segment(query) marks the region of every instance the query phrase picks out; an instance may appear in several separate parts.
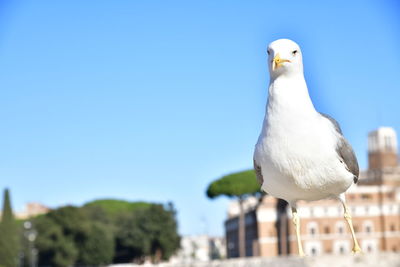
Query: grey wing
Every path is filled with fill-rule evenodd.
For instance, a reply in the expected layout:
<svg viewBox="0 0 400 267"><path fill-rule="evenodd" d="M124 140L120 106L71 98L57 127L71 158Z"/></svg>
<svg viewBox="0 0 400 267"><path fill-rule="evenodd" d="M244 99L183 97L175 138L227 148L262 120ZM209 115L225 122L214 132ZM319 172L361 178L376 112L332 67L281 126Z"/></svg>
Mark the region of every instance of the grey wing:
<svg viewBox="0 0 400 267"><path fill-rule="evenodd" d="M260 165L256 164L258 163L253 159L254 168L257 180L259 183L261 187L263 183L263 178L262 171Z"/></svg>
<svg viewBox="0 0 400 267"><path fill-rule="evenodd" d="M330 116L322 113L319 114L321 115L330 121L334 126L336 130L339 134L340 138L339 142L338 142L336 150L340 158L342 163L344 163L346 169L354 175L354 183L357 183L359 175L359 167L357 159L355 154L351 146L347 140L344 137L341 130L339 123L334 119Z"/></svg>

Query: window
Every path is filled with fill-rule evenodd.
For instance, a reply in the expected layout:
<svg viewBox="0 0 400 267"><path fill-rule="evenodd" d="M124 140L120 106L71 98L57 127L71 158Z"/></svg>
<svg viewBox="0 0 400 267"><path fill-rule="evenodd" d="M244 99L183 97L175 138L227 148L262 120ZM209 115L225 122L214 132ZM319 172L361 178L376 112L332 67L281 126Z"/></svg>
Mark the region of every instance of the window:
<svg viewBox="0 0 400 267"><path fill-rule="evenodd" d="M315 235L315 231L316 232L314 227L311 227L310 230L311 235Z"/></svg>
<svg viewBox="0 0 400 267"><path fill-rule="evenodd" d="M335 230L336 228L335 232L340 234L344 234L345 230L345 225L343 221L338 221L335 225ZM338 248L335 250L338 251Z"/></svg>
<svg viewBox="0 0 400 267"><path fill-rule="evenodd" d="M330 233L330 229L329 226L325 226L324 228L324 232L325 234L329 234Z"/></svg>
<svg viewBox="0 0 400 267"><path fill-rule="evenodd" d="M374 228L373 226L373 222L369 220L367 220L363 222L363 228L366 233L372 233Z"/></svg>
<svg viewBox="0 0 400 267"><path fill-rule="evenodd" d="M318 234L318 226L317 222L313 221L308 223L307 224L307 231L310 235L314 236L314 235Z"/></svg>
<svg viewBox="0 0 400 267"><path fill-rule="evenodd" d="M370 252L372 252L372 248L369 244L367 247L367 251Z"/></svg>
<svg viewBox="0 0 400 267"><path fill-rule="evenodd" d="M340 246L339 250L340 254L344 254L345 251L343 246Z"/></svg>
<svg viewBox="0 0 400 267"><path fill-rule="evenodd" d="M311 249L311 253L312 255L316 255L317 252L315 247L314 247Z"/></svg>
<svg viewBox="0 0 400 267"><path fill-rule="evenodd" d="M394 232L396 229L394 224L391 224L390 229L390 231Z"/></svg>
<svg viewBox="0 0 400 267"><path fill-rule="evenodd" d="M371 199L371 195L367 194L361 194L361 198L365 200L367 199Z"/></svg>
<svg viewBox="0 0 400 267"><path fill-rule="evenodd" d="M328 208L326 207L324 207L324 214L327 215L328 215Z"/></svg>

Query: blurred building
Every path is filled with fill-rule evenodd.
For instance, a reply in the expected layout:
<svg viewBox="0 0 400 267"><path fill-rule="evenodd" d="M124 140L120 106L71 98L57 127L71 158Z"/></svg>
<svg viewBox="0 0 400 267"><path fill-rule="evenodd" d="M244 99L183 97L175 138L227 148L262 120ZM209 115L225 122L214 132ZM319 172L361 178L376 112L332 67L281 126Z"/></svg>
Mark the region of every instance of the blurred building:
<svg viewBox="0 0 400 267"><path fill-rule="evenodd" d="M361 172L358 184L351 187L346 194L346 199L353 218L353 223L358 240L363 251L367 253L382 251L400 251L400 169L396 133L392 128L382 127L368 134L368 169ZM260 201L254 198L247 199L245 203L246 243L246 256L274 256L282 254L297 254L297 248L295 231L291 218L291 212L286 202L267 196ZM350 253L353 246L351 236L343 216L343 208L339 201L329 200L323 200L314 202L300 202L298 208L301 225L301 235L305 253L309 255ZM238 218L239 210L237 202L231 202L228 212L228 218L225 223L227 246L227 254L229 258L238 257L239 253L238 240Z"/></svg>
<svg viewBox="0 0 400 267"><path fill-rule="evenodd" d="M39 215L44 214L50 211L50 209L46 206L40 203L34 202L30 202L25 205L24 209L20 212L15 213L15 217L18 219L25 219Z"/></svg>
<svg viewBox="0 0 400 267"><path fill-rule="evenodd" d="M210 237L207 235L197 235L193 236L183 236L181 239L181 248L177 254L177 255L172 258L170 262L174 263L189 264L195 262L207 262L214 259L221 259L226 258L226 249L225 238L221 237Z"/></svg>

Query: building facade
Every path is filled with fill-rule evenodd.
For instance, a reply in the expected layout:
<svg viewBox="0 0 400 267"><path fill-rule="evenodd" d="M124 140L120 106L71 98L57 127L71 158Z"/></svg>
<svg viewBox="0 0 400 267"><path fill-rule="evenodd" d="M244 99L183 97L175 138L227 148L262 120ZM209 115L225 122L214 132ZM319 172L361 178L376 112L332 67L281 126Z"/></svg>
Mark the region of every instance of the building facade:
<svg viewBox="0 0 400 267"><path fill-rule="evenodd" d="M18 219L24 220L35 216L47 213L50 211L50 208L40 203L34 202L30 202L26 204L25 204L24 208L22 211L18 212L15 213L15 217ZM0 216L2 213L2 211L0 211Z"/></svg>
<svg viewBox="0 0 400 267"><path fill-rule="evenodd" d="M17 219L28 219L28 218L43 214L47 213L51 210L48 207L40 203L34 202L30 202L26 204L24 208L21 212L17 212L15 215Z"/></svg>
<svg viewBox="0 0 400 267"><path fill-rule="evenodd" d="M396 133L392 128L382 127L368 134L368 169L361 172L358 184L351 187L346 194L346 202L350 209L357 238L363 251L367 253L382 251L400 251L400 165L399 165ZM295 231L291 218L291 212L286 202L266 195L260 200L253 198L247 199L244 208L246 212L245 218L246 228L246 256L273 256L289 254L297 254L297 247ZM309 255L350 253L353 245L349 229L343 217L344 211L339 201L331 200L323 200L314 202L302 202L298 205L301 227L301 236L305 253ZM228 218L225 223L228 257L238 257L238 202L232 202L229 207Z"/></svg>
<svg viewBox="0 0 400 267"><path fill-rule="evenodd" d="M182 264L183 265L189 265L195 262L208 262L215 259L222 259L226 258L225 242L225 238L221 237L211 237L207 235L195 235L191 236L185 236L181 237L180 248L177 254L171 258L170 263Z"/></svg>

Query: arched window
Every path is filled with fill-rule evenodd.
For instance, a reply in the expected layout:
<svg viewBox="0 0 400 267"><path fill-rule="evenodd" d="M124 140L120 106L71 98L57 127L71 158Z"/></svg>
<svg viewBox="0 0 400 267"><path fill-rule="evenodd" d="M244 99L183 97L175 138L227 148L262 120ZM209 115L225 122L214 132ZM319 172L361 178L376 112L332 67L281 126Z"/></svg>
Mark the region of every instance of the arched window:
<svg viewBox="0 0 400 267"><path fill-rule="evenodd" d="M350 250L350 244L349 240L335 240L333 243L333 253L338 254L345 254L349 252Z"/></svg>
<svg viewBox="0 0 400 267"><path fill-rule="evenodd" d="M363 228L366 233L372 233L373 231L373 222L369 220L367 220L363 222Z"/></svg>
<svg viewBox="0 0 400 267"><path fill-rule="evenodd" d="M309 234L314 236L314 235L318 234L318 224L315 222L309 222L307 225L308 232Z"/></svg>
<svg viewBox="0 0 400 267"><path fill-rule="evenodd" d="M315 247L312 247L311 252L312 255L316 255L317 251Z"/></svg>
<svg viewBox="0 0 400 267"><path fill-rule="evenodd" d="M378 245L377 240L371 239L366 239L361 241L361 249L366 252L371 253L377 252L378 250Z"/></svg>
<svg viewBox="0 0 400 267"><path fill-rule="evenodd" d="M323 250L322 244L321 242L316 240L312 241L311 240L309 241L304 242L304 250L306 254L311 255L320 255Z"/></svg>
<svg viewBox="0 0 400 267"><path fill-rule="evenodd" d="M345 230L345 226L343 222L341 221L340 221L336 223L336 229L337 233L342 234L344 234Z"/></svg>

